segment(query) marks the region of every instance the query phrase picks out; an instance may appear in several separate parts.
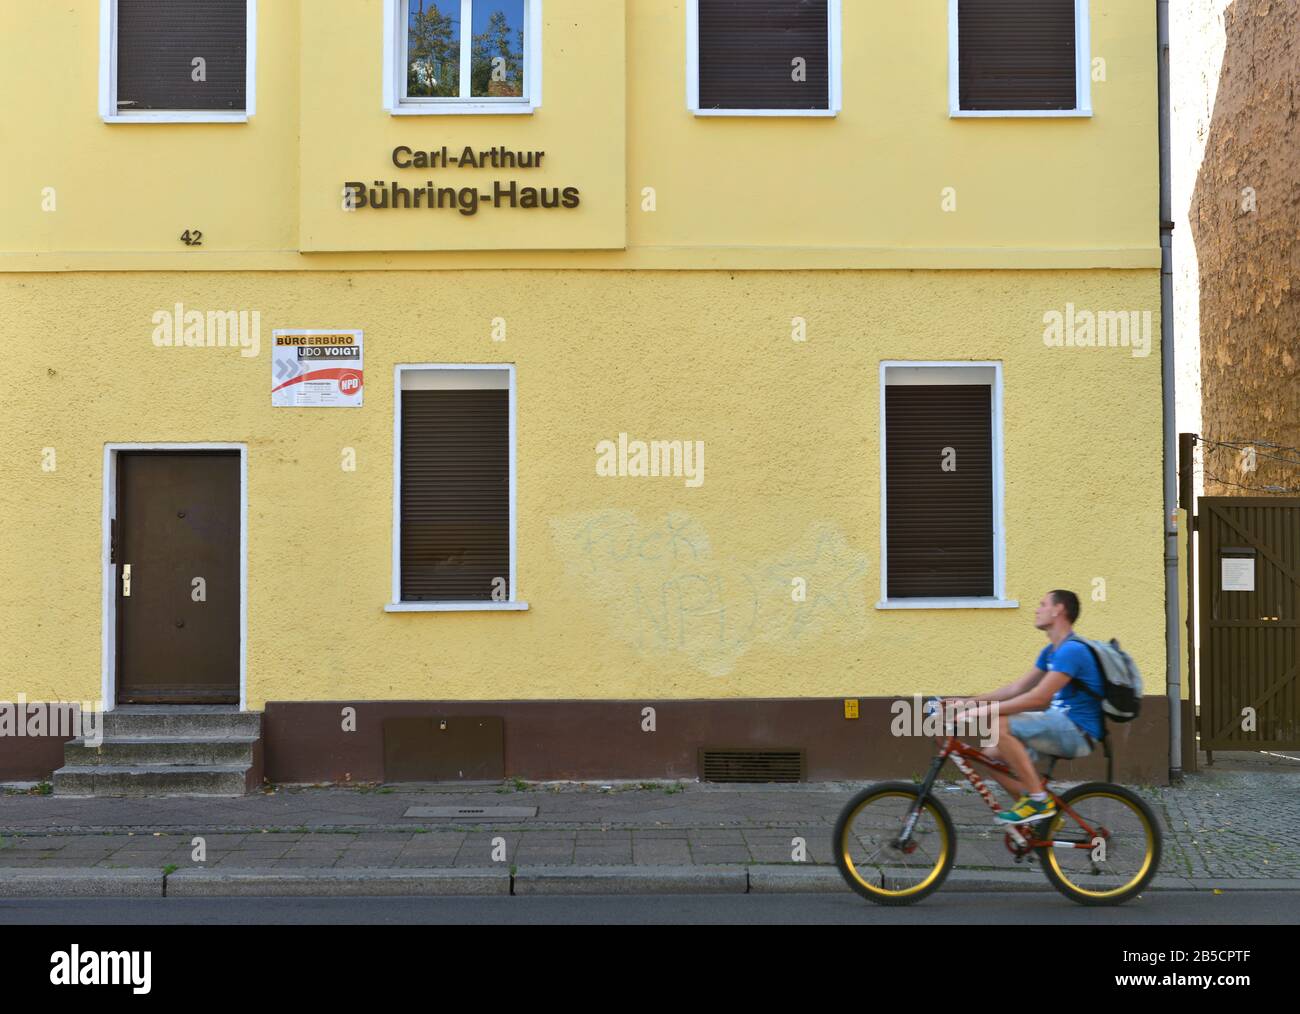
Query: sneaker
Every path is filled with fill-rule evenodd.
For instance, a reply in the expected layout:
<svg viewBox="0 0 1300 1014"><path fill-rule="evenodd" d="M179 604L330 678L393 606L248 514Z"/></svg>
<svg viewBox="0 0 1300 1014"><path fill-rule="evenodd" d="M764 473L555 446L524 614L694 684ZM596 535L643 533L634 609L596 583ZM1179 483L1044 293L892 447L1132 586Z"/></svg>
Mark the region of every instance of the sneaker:
<svg viewBox="0 0 1300 1014"><path fill-rule="evenodd" d="M1021 824L1034 822L1052 817L1057 813L1053 800L1050 796L1042 802L1036 801L1024 795L1010 810L1000 812L996 815L996 819L999 823L1010 824Z"/></svg>
<svg viewBox="0 0 1300 1014"><path fill-rule="evenodd" d="M995 815L995 824L999 824L1003 823L1002 816L1003 813L1012 812L1018 810L1029 801L1029 797L1023 794L1012 804L1008 810L1002 811L998 811Z"/></svg>

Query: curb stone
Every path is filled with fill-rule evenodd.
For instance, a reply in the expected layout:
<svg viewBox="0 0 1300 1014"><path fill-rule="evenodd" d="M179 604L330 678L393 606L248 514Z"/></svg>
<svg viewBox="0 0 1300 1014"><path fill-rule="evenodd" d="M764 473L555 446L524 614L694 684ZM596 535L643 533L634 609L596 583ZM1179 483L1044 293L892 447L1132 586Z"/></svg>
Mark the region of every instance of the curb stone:
<svg viewBox="0 0 1300 1014"><path fill-rule="evenodd" d="M742 866L520 866L512 878L508 867L418 869L414 868L301 868L278 870L262 868L184 869L165 876L156 868L106 870L97 868L7 869L0 876L0 898L292 897L582 895L841 893L852 896L835 866L786 864ZM1012 871L957 869L950 872L937 893L1056 892L1038 870ZM1183 892L1300 891L1300 881L1285 879L1221 879L1158 875L1145 893Z"/></svg>
<svg viewBox="0 0 1300 1014"><path fill-rule="evenodd" d="M692 893L748 893L747 866L610 866L519 867L514 878L514 895L626 894L630 895Z"/></svg>
<svg viewBox="0 0 1300 1014"><path fill-rule="evenodd" d="M510 877L508 867L492 868L393 869L387 868L265 870L253 869L187 869L172 874L167 878L166 897L181 897L398 896L423 896L510 895Z"/></svg>
<svg viewBox="0 0 1300 1014"><path fill-rule="evenodd" d="M0 898L88 898L92 897L159 898L164 897L164 876L159 868L148 868L109 870L93 868L65 868L44 870L22 869L6 869L0 877Z"/></svg>

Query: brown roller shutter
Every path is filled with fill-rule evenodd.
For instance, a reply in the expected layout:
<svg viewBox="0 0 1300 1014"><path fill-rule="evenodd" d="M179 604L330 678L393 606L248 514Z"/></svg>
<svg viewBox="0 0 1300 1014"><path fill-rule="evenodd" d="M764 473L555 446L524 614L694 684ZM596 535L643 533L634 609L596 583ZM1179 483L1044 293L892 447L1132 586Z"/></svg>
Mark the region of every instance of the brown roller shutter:
<svg viewBox="0 0 1300 1014"><path fill-rule="evenodd" d="M246 109L247 0L117 0L117 102L119 111L166 110L242 111ZM195 57L204 59L206 81L192 81Z"/></svg>
<svg viewBox="0 0 1300 1014"><path fill-rule="evenodd" d="M493 579L504 578L504 598L509 598L509 453L508 390L405 390L401 392L401 592L403 601L464 601L493 600Z"/></svg>
<svg viewBox="0 0 1300 1014"><path fill-rule="evenodd" d="M828 0L699 0L699 104L701 109L829 109ZM806 81L792 80L793 61L797 56L806 60Z"/></svg>
<svg viewBox="0 0 1300 1014"><path fill-rule="evenodd" d="M887 385L886 391L886 428L887 592L888 598L993 596L993 561L992 398L990 385ZM955 450L955 470L943 471L945 447Z"/></svg>
<svg viewBox="0 0 1300 1014"><path fill-rule="evenodd" d="M958 0L959 38L960 107L964 110L1071 110L1077 107L1075 0Z"/></svg>

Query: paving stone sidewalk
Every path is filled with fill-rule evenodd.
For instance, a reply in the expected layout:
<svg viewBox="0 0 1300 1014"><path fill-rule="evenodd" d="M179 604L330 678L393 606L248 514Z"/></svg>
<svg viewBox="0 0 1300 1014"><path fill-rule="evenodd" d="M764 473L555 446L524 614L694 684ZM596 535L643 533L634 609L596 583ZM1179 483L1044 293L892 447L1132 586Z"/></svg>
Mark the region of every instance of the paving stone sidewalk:
<svg viewBox="0 0 1300 1014"><path fill-rule="evenodd" d="M238 799L110 799L8 794L0 796L0 878L5 870L252 869L260 870L485 869L504 864L535 867L707 867L794 864L802 840L804 865L832 865L831 835L838 812L863 783L822 783L782 786L737 786L690 783L507 785L501 786L287 787ZM1218 755L1216 766L1188 776L1184 787L1136 787L1160 818L1166 844L1161 873L1187 878L1294 880L1300 887L1300 760L1250 758L1235 765L1231 755ZM1020 872L982 802L966 784L942 783L939 794L958 826L957 870ZM536 816L504 819L404 817L410 807L536 807ZM206 855L202 864L194 862L195 837L202 837Z"/></svg>

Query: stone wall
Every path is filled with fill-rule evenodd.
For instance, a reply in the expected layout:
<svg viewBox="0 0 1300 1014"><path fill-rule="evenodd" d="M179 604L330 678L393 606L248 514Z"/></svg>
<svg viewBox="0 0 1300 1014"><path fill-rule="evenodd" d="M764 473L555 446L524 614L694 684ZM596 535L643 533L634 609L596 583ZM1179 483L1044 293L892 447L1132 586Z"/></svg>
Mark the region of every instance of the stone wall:
<svg viewBox="0 0 1300 1014"><path fill-rule="evenodd" d="M1189 214L1199 278L1199 325L1202 395L1200 432L1211 439L1255 444L1300 445L1300 90L1300 0L1233 0L1222 10L1223 57L1216 86L1206 82L1213 101ZM1205 494L1210 495L1251 495L1254 487L1300 488L1300 467L1259 456L1253 472L1246 457L1231 448L1205 449ZM1198 21L1213 34L1220 0L1206 0L1181 15L1190 26ZM1186 154L1200 139L1183 136L1175 147Z"/></svg>

